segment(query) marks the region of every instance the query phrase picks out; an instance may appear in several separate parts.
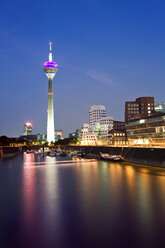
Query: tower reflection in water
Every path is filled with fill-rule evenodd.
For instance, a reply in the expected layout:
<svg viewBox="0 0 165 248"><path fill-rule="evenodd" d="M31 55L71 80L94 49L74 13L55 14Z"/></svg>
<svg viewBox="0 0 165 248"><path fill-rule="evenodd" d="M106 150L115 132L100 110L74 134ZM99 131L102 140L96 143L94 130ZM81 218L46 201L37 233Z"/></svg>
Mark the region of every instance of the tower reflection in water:
<svg viewBox="0 0 165 248"><path fill-rule="evenodd" d="M32 242L37 243L40 238L46 241L47 239L51 243L56 239L56 235L59 240L60 234L61 228L59 224L60 222L55 220L60 217L59 209L58 192L58 181L56 161L55 157L49 157L41 158L36 155L32 154L25 154L24 157L23 187L23 224L25 232L24 234L26 242ZM54 234L54 229L56 231Z"/></svg>
<svg viewBox="0 0 165 248"><path fill-rule="evenodd" d="M75 160L72 164L66 163L58 164L55 158L50 157L40 158L40 162L34 154L26 154L24 159L23 182L23 221L25 240L32 240L36 245L38 239L48 245L53 243L60 246L66 242L73 243L80 239L83 246L91 241L102 242L116 242L116 246L122 244L125 240L129 240L132 244L137 242L142 247L152 246L152 242L156 242L164 236L159 237L165 227L164 211L165 203L165 171L158 169L154 169L138 165L129 165L125 163L112 163L97 161L93 162L80 160ZM155 232L155 236L150 234Z"/></svg>

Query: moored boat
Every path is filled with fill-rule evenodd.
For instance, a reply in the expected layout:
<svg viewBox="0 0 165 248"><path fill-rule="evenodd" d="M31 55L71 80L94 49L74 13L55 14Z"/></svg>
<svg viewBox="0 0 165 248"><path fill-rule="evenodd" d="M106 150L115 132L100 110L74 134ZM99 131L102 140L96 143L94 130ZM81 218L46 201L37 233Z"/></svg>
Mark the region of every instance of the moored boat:
<svg viewBox="0 0 165 248"><path fill-rule="evenodd" d="M125 159L121 156L123 155L112 155L104 153L100 153L100 158L104 160L115 161L122 161Z"/></svg>

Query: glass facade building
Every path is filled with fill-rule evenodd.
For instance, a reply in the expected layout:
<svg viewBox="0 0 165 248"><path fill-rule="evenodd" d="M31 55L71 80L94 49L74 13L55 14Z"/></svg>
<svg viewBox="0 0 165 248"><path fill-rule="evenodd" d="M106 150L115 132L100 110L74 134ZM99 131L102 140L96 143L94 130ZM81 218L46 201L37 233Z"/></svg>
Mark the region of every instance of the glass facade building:
<svg viewBox="0 0 165 248"><path fill-rule="evenodd" d="M145 144L156 145L165 146L165 113L161 113L163 114L157 114L143 118L132 120L128 123L126 125L127 135L128 141L130 145L141 145Z"/></svg>
<svg viewBox="0 0 165 248"><path fill-rule="evenodd" d="M165 112L165 102L160 102L162 103L155 102L154 109L155 107L155 111L161 112Z"/></svg>

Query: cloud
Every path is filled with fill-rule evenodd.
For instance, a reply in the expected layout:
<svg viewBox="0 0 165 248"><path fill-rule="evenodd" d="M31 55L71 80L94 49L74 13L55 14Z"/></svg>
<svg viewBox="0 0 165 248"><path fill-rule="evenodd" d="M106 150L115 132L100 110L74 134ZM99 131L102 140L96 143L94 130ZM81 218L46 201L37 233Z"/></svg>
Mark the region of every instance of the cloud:
<svg viewBox="0 0 165 248"><path fill-rule="evenodd" d="M107 73L92 71L88 71L87 74L88 76L94 80L95 80L106 85L114 88L118 87L117 83L112 79L111 75L107 74Z"/></svg>

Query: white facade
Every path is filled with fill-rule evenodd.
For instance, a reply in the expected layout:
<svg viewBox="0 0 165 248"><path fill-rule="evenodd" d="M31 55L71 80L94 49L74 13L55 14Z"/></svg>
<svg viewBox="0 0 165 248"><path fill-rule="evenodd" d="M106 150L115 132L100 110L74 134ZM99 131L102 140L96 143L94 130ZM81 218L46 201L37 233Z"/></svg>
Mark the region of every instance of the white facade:
<svg viewBox="0 0 165 248"><path fill-rule="evenodd" d="M113 117L111 117L107 116L106 110L104 105L93 105L90 107L89 116L89 124L84 123L81 129L81 139L80 141L81 145L97 145L98 143L98 138L105 139L109 138L108 137L109 132L113 127Z"/></svg>
<svg viewBox="0 0 165 248"><path fill-rule="evenodd" d="M106 110L104 105L92 105L89 112L89 124L90 126L94 126L102 117L106 117L107 115Z"/></svg>
<svg viewBox="0 0 165 248"><path fill-rule="evenodd" d="M97 145L98 139L97 140L97 135L95 134L87 134L83 136L82 137L80 143L82 145Z"/></svg>
<svg viewBox="0 0 165 248"><path fill-rule="evenodd" d="M89 124L88 123L84 123L81 129L81 137L82 137L88 134L89 130Z"/></svg>
<svg viewBox="0 0 165 248"><path fill-rule="evenodd" d="M100 124L99 123L100 119L107 116L106 110L104 105L92 105L89 112L89 132L92 133L99 133L100 128Z"/></svg>
<svg viewBox="0 0 165 248"><path fill-rule="evenodd" d="M113 117L107 117L109 116L101 118L99 122L100 124L100 135L102 139L106 139L108 138L108 134L111 129L112 131L113 125Z"/></svg>

